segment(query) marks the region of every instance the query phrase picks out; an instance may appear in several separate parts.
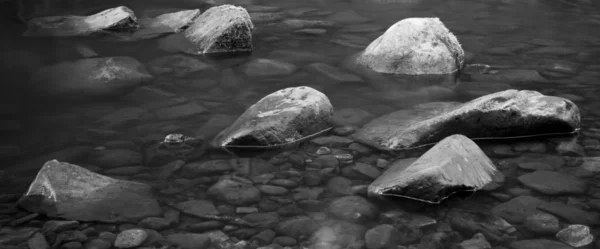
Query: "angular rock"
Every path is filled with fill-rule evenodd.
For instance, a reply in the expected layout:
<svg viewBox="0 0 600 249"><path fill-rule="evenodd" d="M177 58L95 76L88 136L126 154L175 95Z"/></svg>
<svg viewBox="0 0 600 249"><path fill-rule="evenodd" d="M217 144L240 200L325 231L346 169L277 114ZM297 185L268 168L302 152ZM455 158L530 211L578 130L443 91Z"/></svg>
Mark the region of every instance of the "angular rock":
<svg viewBox="0 0 600 249"><path fill-rule="evenodd" d="M369 195L380 196L397 196L432 203L438 203L447 198L452 194L461 191L476 191L493 182L498 173L493 163L475 143L463 135L453 135L444 139L424 154L412 164L407 164L405 160L392 164L386 171L369 186Z"/></svg>
<svg viewBox="0 0 600 249"><path fill-rule="evenodd" d="M141 28L131 35L133 39L146 39L156 37L164 34L173 33L177 33L182 31L191 25L194 21L200 14L200 10L196 9L190 10L184 10L171 13L167 13L151 18L139 18L138 22Z"/></svg>
<svg viewBox="0 0 600 249"><path fill-rule="evenodd" d="M449 221L453 230L457 231L466 236L470 237L478 233L482 233L488 240L496 242L505 242L513 240L515 238L511 234L517 230L505 220L495 215L482 212L463 212L456 210L457 211L452 211L448 214L450 218Z"/></svg>
<svg viewBox="0 0 600 249"><path fill-rule="evenodd" d="M587 187L586 182L576 177L566 174L552 171L538 170L537 171L520 176L518 179L521 183L528 187L547 195L552 195L583 194Z"/></svg>
<svg viewBox="0 0 600 249"><path fill-rule="evenodd" d="M474 235L472 239L466 240L460 243L460 248L463 249L492 249L491 245L490 244L486 239L486 238L483 234L479 233Z"/></svg>
<svg viewBox="0 0 600 249"><path fill-rule="evenodd" d="M526 217L525 221L523 222L523 226L529 230L539 235L543 235L554 234L560 230L560 224L558 218L550 214L543 212L536 212Z"/></svg>
<svg viewBox="0 0 600 249"><path fill-rule="evenodd" d="M252 39L252 31L254 28L249 13L242 7L238 7L227 4L210 8L199 16L194 22L184 33L186 38L195 45L197 54L206 54L232 52L250 52L253 50Z"/></svg>
<svg viewBox="0 0 600 249"><path fill-rule="evenodd" d="M97 57L93 58L63 62L48 66L43 67L34 72L28 82L41 94L55 96L53 95L75 97L106 96L119 95L124 93L147 81L151 80L152 76L148 73L143 64L131 57Z"/></svg>
<svg viewBox="0 0 600 249"><path fill-rule="evenodd" d="M537 207L545 203L546 202L535 197L523 195L512 199L509 201L496 206L491 210L493 214L497 215L501 217L509 222L514 223L521 223L528 217L537 213L538 212Z"/></svg>
<svg viewBox="0 0 600 249"><path fill-rule="evenodd" d="M418 105L410 109L397 111L378 118L366 124L352 136L355 140L383 150L399 150L437 142L452 134L461 134L470 138L499 138L537 135L551 133L571 133L580 127L580 115L578 107L569 100L552 96L547 96L535 91L521 90L509 90L484 96L463 104L459 104L455 102L437 102Z"/></svg>
<svg viewBox="0 0 600 249"><path fill-rule="evenodd" d="M600 224L600 213L582 210L582 209L559 202L547 202L541 204L537 206L538 209L555 215L568 221L575 224L594 225Z"/></svg>
<svg viewBox="0 0 600 249"><path fill-rule="evenodd" d="M594 241L594 236L590 234L590 227L583 225L570 225L563 229L556 234L556 237L563 242L576 248L585 246L590 244Z"/></svg>
<svg viewBox="0 0 600 249"><path fill-rule="evenodd" d="M47 162L39 172L27 191L19 202L20 206L32 212L42 213L50 217L57 217L82 221L115 222L132 222L147 217L160 215L162 211L158 203L152 195L151 187L145 184L114 179L94 173L76 165L51 160Z"/></svg>
<svg viewBox="0 0 600 249"><path fill-rule="evenodd" d="M50 36L61 37L84 36L100 31L119 30L133 30L137 28L136 17L132 10L124 6L108 9L90 16L49 16L30 19L28 23L28 28L23 35L26 36Z"/></svg>
<svg viewBox="0 0 600 249"><path fill-rule="evenodd" d="M321 132L330 129L333 118L333 108L328 98L322 93L309 87L303 86L279 90L263 98L249 108L229 127L218 134L212 142L213 147L234 147L266 148L280 146L293 143Z"/></svg>
<svg viewBox="0 0 600 249"><path fill-rule="evenodd" d="M416 75L429 74L449 74L457 71L463 66L464 60L464 53L457 39L444 25L438 18L408 18L400 21L391 26L385 33L375 40L356 58L356 62L377 72L383 73Z"/></svg>

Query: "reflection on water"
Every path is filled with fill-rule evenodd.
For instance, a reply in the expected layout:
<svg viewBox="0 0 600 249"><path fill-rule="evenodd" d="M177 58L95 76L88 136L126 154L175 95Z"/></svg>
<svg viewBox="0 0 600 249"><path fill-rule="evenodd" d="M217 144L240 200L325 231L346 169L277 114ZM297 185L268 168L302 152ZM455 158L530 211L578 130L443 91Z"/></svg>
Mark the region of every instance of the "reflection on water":
<svg viewBox="0 0 600 249"><path fill-rule="evenodd" d="M113 227L91 223L97 231L67 242L90 243L104 230L115 234L127 228L141 227L159 231L168 241L197 246L198 238L173 235L219 230L240 240L254 241L252 245L311 246L381 249L396 245L418 245L422 248L454 248L462 243L462 248L486 248L485 243L521 248L566 248L553 234L572 224L590 225L592 235L599 235L600 201L598 180L600 148L599 80L600 76L600 7L597 2L564 0L542 1L397 0L307 1L218 0L86 1L0 1L2 40L0 48L2 83L0 106L2 141L0 148L0 202L11 204L0 204L0 245L23 245L29 236L15 239L15 227L40 227L47 219L42 216L14 224L14 217L26 217L30 213L13 209L11 195L24 193L42 165L48 160L60 159L115 178L145 182L155 187L165 201L163 219ZM438 205L428 205L402 200L362 202L342 197L360 193L392 160L419 156L425 151L390 155L353 143L336 142L328 148L332 154L353 154L354 162L365 164L367 168L347 167L337 171L310 171L314 161L325 169L330 162L314 153L321 147L311 143L300 144L282 151L250 154L234 160L227 151L215 150L202 151L181 170L151 167L143 160L167 134L178 133L209 140L235 120L247 108L266 95L282 88L305 85L325 93L347 124L359 126L379 116L422 103L441 101L467 101L489 93L510 89L528 89L569 99L579 106L582 115L582 132L570 144L558 138L542 138L512 141L486 141L479 144L506 178L503 185L492 192L482 192L463 198L455 198ZM22 37L26 27L19 19L50 15L89 15L105 9L123 5L133 10L138 18L153 17L161 13L193 8L204 10L211 6L226 3L242 5L249 10L256 26L253 38L254 53L224 57L195 57L187 61L159 61L160 57L177 54L185 46L178 35L126 42L104 35L76 38ZM457 37L466 52L468 64L487 64L494 77L472 71L449 77L407 77L383 75L353 67L348 61L395 22L406 17L438 17ZM149 68L152 80L118 95L106 98L74 99L50 96L43 81L31 81L32 76L40 67L97 56L103 57L126 56L134 58ZM228 190L258 186L259 190L220 199L208 189L221 177L235 171L247 178L243 184L223 187ZM560 172L546 181L557 181L558 195L546 192L519 177L535 170ZM291 18L315 20L335 20L339 25L298 32L294 28L274 25ZM243 218L261 224L251 228L214 217L207 219L206 213ZM249 70L247 63L259 58L271 59L280 64ZM581 182L585 188L571 191L560 191ZM198 166L207 160L222 160L207 166ZM345 210L330 210L332 201ZM178 204L190 200L201 201L188 206ZM87 225L67 228L87 231ZM155 177L165 172L170 172L167 178ZM567 238L582 243L586 238ZM65 88L66 82L52 82ZM530 175L533 182L544 181Z"/></svg>

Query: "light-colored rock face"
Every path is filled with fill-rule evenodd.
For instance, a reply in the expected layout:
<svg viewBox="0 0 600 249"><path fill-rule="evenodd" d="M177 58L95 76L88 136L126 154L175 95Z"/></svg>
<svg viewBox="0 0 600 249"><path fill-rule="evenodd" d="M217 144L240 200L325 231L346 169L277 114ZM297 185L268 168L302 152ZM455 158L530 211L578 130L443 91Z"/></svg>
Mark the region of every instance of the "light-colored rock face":
<svg viewBox="0 0 600 249"><path fill-rule="evenodd" d="M437 142L453 134L461 134L470 138L487 139L573 132L580 127L580 115L578 107L571 101L563 98L543 95L535 91L506 90L481 97L463 104L458 104L454 102L444 103L430 103L416 106L408 110L402 110L379 117L362 127L353 137L357 140L383 150L399 150Z"/></svg>
<svg viewBox="0 0 600 249"><path fill-rule="evenodd" d="M242 7L238 7L231 5L220 5L222 6L212 7L198 17L195 21L184 33L186 38L193 43L196 47L198 54L229 52L249 52L253 50L252 41L252 31L254 28L249 13Z"/></svg>
<svg viewBox="0 0 600 249"><path fill-rule="evenodd" d="M30 81L31 85L45 95L96 96L116 95L121 93L153 78L141 63L135 59L130 57L104 57L102 58L93 58L64 62L44 67L34 72Z"/></svg>
<svg viewBox="0 0 600 249"><path fill-rule="evenodd" d="M497 171L493 163L475 143L463 135L452 135L441 141L410 165L410 161L402 160L391 165L389 169L373 182L368 189L369 194L375 196L396 196L434 203L438 203L455 192L479 190L494 180Z"/></svg>
<svg viewBox="0 0 600 249"><path fill-rule="evenodd" d="M380 73L417 75L426 74L447 74L455 72L462 67L464 60L464 52L455 36L443 25L439 18L408 18L400 21L393 25L382 35L375 40L357 57L356 62L373 70Z"/></svg>
<svg viewBox="0 0 600 249"><path fill-rule="evenodd" d="M84 36L96 32L113 28L126 29L130 28L132 29L138 26L136 22L136 17L132 10L123 6L108 9L90 16L54 16L34 18L28 22L28 28L23 35L26 36L56 36L60 37L79 36Z"/></svg>
<svg viewBox="0 0 600 249"><path fill-rule="evenodd" d="M64 163L53 160L47 162L39 172L20 202L21 206L33 212L40 211L44 212L47 216L84 221L116 222L135 221L146 217L160 215L162 211L158 203L151 194L151 187L145 184L120 180L100 175L73 164ZM41 196L37 203L28 198Z"/></svg>
<svg viewBox="0 0 600 249"><path fill-rule="evenodd" d="M324 130L330 128L333 117L333 108L328 98L322 93L309 87L302 86L279 90L265 97L252 106L244 113L228 128L224 130L216 136L213 142L213 146L218 147L241 145L260 146L276 146L291 143Z"/></svg>

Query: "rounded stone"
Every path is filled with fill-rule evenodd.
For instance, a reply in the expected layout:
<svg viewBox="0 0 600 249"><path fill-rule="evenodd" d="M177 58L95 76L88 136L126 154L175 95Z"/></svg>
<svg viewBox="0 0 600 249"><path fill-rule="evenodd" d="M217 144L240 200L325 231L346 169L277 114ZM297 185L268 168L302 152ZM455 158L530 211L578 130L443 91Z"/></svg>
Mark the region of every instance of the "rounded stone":
<svg viewBox="0 0 600 249"><path fill-rule="evenodd" d="M141 229L131 229L129 230L125 230L118 234L116 239L114 243L114 246L118 248L131 248L139 246L147 239L148 235L146 231Z"/></svg>
<svg viewBox="0 0 600 249"><path fill-rule="evenodd" d="M543 235L544 234L555 234L560 229L559 222L558 218L550 214L543 212L537 212L533 214L528 216L527 216L523 224L527 229L537 234Z"/></svg>
<svg viewBox="0 0 600 249"><path fill-rule="evenodd" d="M365 241L367 249L380 249L389 248L393 244L398 235L398 231L392 225L388 224L382 224L368 230L365 235Z"/></svg>
<svg viewBox="0 0 600 249"><path fill-rule="evenodd" d="M556 236L558 239L567 244L576 248L582 247L590 244L594 241L594 236L590 234L590 227L583 225L570 225L557 233Z"/></svg>
<svg viewBox="0 0 600 249"><path fill-rule="evenodd" d="M346 196L335 199L331 202L327 208L327 213L338 218L346 220L368 220L376 218L379 214L379 210L377 206L370 202L366 199L360 196Z"/></svg>

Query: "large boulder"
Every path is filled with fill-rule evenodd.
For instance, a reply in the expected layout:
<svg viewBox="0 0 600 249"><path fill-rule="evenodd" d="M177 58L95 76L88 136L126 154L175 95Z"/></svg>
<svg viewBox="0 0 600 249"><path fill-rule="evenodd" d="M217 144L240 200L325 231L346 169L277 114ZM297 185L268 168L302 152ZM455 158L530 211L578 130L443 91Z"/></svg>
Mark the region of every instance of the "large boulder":
<svg viewBox="0 0 600 249"><path fill-rule="evenodd" d="M445 74L454 73L462 68L464 61L464 53L457 39L444 25L439 18L408 18L400 21L391 26L386 32L375 40L356 58L356 62L373 70L381 73L418 75L427 74Z"/></svg>
<svg viewBox="0 0 600 249"><path fill-rule="evenodd" d="M571 101L563 98L543 95L537 91L520 90L507 90L481 97L463 104L452 102L437 102L418 105L410 109L397 111L380 117L366 124L352 136L356 140L382 150L401 150L438 142L448 136L455 134L461 134L473 139L514 137L558 133L570 133L580 128L580 115L578 107Z"/></svg>
<svg viewBox="0 0 600 249"><path fill-rule="evenodd" d="M38 173L28 190L19 201L20 206L32 212L41 213L51 217L57 217L72 220L106 222L135 222L146 217L161 215L162 211L157 201L153 197L151 187L142 183L119 180L97 174L79 166L53 160L47 162Z"/></svg>
<svg viewBox="0 0 600 249"><path fill-rule="evenodd" d="M210 8L198 17L195 21L184 33L185 37L196 46L197 54L221 53L226 52L250 52L253 50L252 39L252 31L254 27L249 14L244 8L226 4Z"/></svg>
<svg viewBox="0 0 600 249"><path fill-rule="evenodd" d="M387 170L368 187L368 193L372 196L397 196L432 203L438 203L457 192L464 191L475 191L494 181L499 174L492 162L474 142L462 135L453 135L444 139L411 164L406 163L406 159L393 163Z"/></svg>
<svg viewBox="0 0 600 249"><path fill-rule="evenodd" d="M314 135L331 128L333 120L333 108L326 95L310 87L300 86L280 90L266 96L250 107L229 127L219 133L212 142L213 147L246 147L265 148L286 145Z"/></svg>
<svg viewBox="0 0 600 249"><path fill-rule="evenodd" d="M108 9L93 15L87 16L51 16L34 18L28 21L28 28L23 35L26 36L49 36L62 37L85 36L101 31L118 30L122 31L129 30L133 30L137 29L138 25L136 21L136 17L132 10L123 6Z"/></svg>
<svg viewBox="0 0 600 249"><path fill-rule="evenodd" d="M130 57L99 57L63 62L43 67L34 72L30 79L31 88L43 95L84 97L97 96L104 96L119 95L153 78L147 71L144 65L135 59Z"/></svg>

